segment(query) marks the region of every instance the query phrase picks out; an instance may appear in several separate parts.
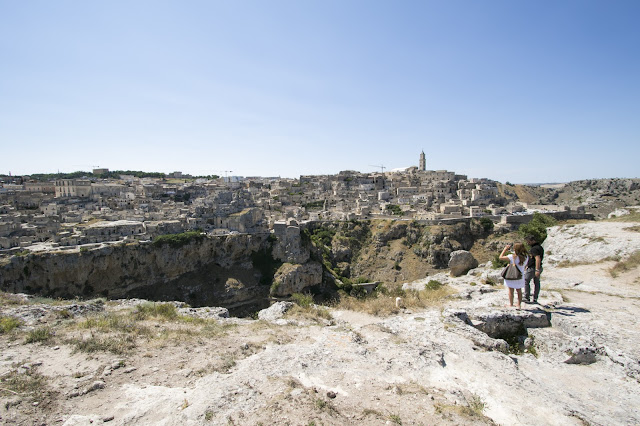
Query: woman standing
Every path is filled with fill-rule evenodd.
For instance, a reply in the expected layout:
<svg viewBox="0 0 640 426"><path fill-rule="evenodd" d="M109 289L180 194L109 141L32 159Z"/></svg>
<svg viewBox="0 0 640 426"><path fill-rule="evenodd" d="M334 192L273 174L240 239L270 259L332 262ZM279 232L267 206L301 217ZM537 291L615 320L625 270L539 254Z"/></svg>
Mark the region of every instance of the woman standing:
<svg viewBox="0 0 640 426"><path fill-rule="evenodd" d="M514 307L514 288L517 292L518 302L516 307L520 310L522 301L522 290L525 284L524 274L526 265L528 261L527 251L522 243L517 243L513 245L514 250L514 254L504 255L511 248L511 244L507 244L501 253L499 257L500 260L507 260L511 263L514 263L521 273L521 278L517 280L504 280L508 290L509 303L508 307Z"/></svg>

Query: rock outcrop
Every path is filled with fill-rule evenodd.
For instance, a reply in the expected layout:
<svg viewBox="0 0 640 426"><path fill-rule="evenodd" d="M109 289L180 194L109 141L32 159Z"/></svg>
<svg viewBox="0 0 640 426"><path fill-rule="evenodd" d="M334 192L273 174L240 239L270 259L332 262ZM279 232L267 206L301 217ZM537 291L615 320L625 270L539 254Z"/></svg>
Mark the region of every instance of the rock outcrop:
<svg viewBox="0 0 640 426"><path fill-rule="evenodd" d="M37 294L52 297L94 297L99 296L111 298L140 297L158 300L182 300L196 306L230 306L257 300L266 300L271 276L266 286L259 281L268 272L257 264L256 259L262 253L267 253L269 248L268 235L260 234L241 234L216 237L209 237L177 247L166 244L125 244L107 245L95 249L40 253L0 260L0 289L7 292Z"/></svg>
<svg viewBox="0 0 640 426"><path fill-rule="evenodd" d="M310 261L304 264L298 264L284 263L276 272L274 276L274 283L271 289L271 295L278 297L285 297L295 293L300 293L313 286L321 284L322 280L322 265L317 262Z"/></svg>
<svg viewBox="0 0 640 426"><path fill-rule="evenodd" d="M478 262L471 253L465 250L459 250L451 253L451 256L448 265L451 271L450 272L451 276L456 277L462 275L466 273L470 270L478 266Z"/></svg>

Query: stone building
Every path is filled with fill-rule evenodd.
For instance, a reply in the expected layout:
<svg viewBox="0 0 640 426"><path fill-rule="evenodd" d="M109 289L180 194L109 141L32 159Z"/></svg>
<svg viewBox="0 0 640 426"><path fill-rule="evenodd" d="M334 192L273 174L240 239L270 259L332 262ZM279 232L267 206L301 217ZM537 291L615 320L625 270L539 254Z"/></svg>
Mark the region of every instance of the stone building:
<svg viewBox="0 0 640 426"><path fill-rule="evenodd" d="M87 198L91 195L92 189L90 180L79 179L61 179L55 181L55 198Z"/></svg>

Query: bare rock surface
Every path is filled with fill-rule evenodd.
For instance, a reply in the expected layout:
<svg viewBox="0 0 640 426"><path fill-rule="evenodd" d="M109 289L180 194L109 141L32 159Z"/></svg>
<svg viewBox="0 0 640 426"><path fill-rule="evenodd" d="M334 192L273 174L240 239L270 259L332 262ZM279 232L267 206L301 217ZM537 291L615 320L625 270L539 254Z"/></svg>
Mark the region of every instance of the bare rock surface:
<svg viewBox="0 0 640 426"><path fill-rule="evenodd" d="M405 284L405 288L421 289L433 279L456 291L444 304L421 310L405 308L385 318L354 311L330 309L332 322L301 318L295 323L193 315L190 320L141 319L132 314L137 303L120 301L103 303L101 310L75 309L71 316L57 312L54 305L0 304L0 316L21 316L32 322L0 336L0 424L124 425L139 424L177 425L280 424L370 425L403 424L627 425L640 423L640 350L637 317L640 312L640 273L636 267L613 278L609 272L615 261L602 261L613 253L622 257L640 248L639 233L625 228L639 225L601 222L574 226L584 228L580 233L552 231L545 245L551 253L544 267L540 305L524 305L522 310L504 308L508 294L501 283L492 278L495 273L487 264L454 278L447 271ZM584 247L584 233L611 243L587 250L590 264L575 263L560 269L558 261L574 259L568 247ZM50 327L56 333L44 342L26 343L27 333L37 327ZM105 349L85 352L78 349L78 339L88 343L120 343L122 352ZM7 391L15 379L31 386ZM39 315L17 314L38 308ZM279 305L276 316L287 315ZM616 248L617 238L626 242ZM120 328L107 328L116 321Z"/></svg>
<svg viewBox="0 0 640 426"><path fill-rule="evenodd" d="M277 296L289 296L295 293L301 293L304 289L321 283L322 279L322 267L318 262L310 261L303 264L284 263L276 272L273 280L279 284L272 288L272 295Z"/></svg>
<svg viewBox="0 0 640 426"><path fill-rule="evenodd" d="M594 263L610 258L627 257L640 248L640 232L627 231L638 223L622 222L590 222L581 224L555 226L548 229L548 236L543 245L546 251L545 260L545 266L557 264L561 262L578 263Z"/></svg>
<svg viewBox="0 0 640 426"><path fill-rule="evenodd" d="M465 250L459 250L451 252L450 259L448 265L450 269L451 276L456 277L466 273L470 270L478 266L478 262L471 253Z"/></svg>

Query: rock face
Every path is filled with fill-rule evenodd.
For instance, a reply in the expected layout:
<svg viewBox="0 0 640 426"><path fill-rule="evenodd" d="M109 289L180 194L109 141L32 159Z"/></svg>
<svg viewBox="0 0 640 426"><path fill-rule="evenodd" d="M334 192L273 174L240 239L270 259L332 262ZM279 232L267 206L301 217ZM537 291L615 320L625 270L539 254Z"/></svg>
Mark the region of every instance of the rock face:
<svg viewBox="0 0 640 426"><path fill-rule="evenodd" d="M314 261L303 264L297 264L285 263L277 270L274 276L274 284L271 291L271 296L285 297L295 293L301 293L307 288L321 284L322 280L322 265Z"/></svg>
<svg viewBox="0 0 640 426"><path fill-rule="evenodd" d="M461 250L451 252L451 256L448 265L451 270L451 276L455 277L460 276L466 273L471 269L478 267L478 262L469 251Z"/></svg>
<svg viewBox="0 0 640 426"><path fill-rule="evenodd" d="M38 294L47 296L72 298L76 296L89 297L101 296L111 298L142 297L157 300L183 300L194 306L230 306L261 299L266 301L269 285L261 284L260 279L267 273L254 262L256 256L263 252L268 259L268 235L254 234L241 234L206 238L177 247L166 244L151 244L111 245L80 252L75 250L15 256L0 263L0 289L7 292Z"/></svg>
<svg viewBox="0 0 640 426"><path fill-rule="evenodd" d="M291 219L286 223L277 223L274 227L274 234L277 240L273 248L273 257L283 262L296 263L305 263L310 258L310 250L303 245L300 233L300 228L295 220Z"/></svg>

